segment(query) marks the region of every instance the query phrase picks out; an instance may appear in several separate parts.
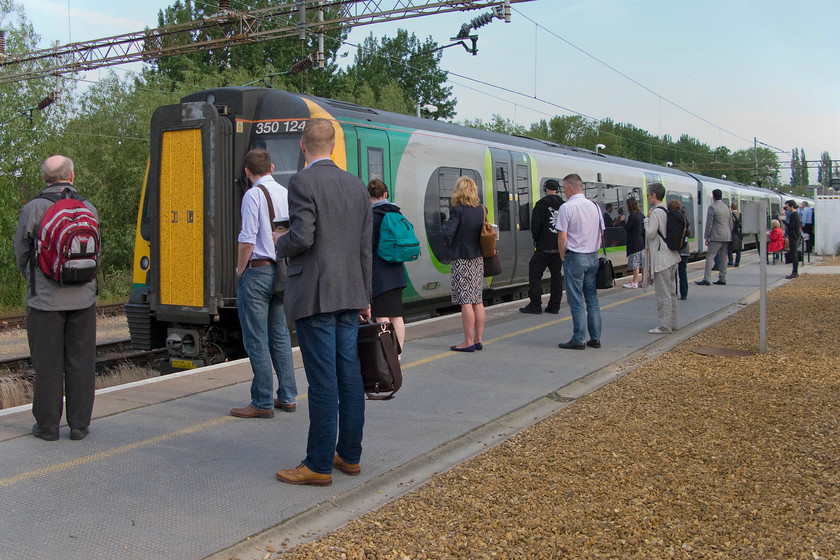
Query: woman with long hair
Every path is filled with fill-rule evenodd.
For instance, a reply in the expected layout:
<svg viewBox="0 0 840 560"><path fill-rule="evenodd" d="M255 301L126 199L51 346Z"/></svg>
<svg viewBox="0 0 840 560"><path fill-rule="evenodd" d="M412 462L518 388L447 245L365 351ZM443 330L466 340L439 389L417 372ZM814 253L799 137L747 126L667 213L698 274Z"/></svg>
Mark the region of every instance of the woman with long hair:
<svg viewBox="0 0 840 560"><path fill-rule="evenodd" d="M448 247L451 259L451 302L461 306L464 341L450 348L454 351L469 352L483 349L482 341L485 319L482 290L484 281L483 260L479 241L486 210L479 202L476 184L471 178L463 176L457 179L452 199L449 218L442 226L445 242Z"/></svg>
<svg viewBox="0 0 840 560"><path fill-rule="evenodd" d="M626 252L628 260L627 267L628 271L632 271L633 277L631 281L623 285L623 287L633 289L641 287L640 271L644 268L644 250L645 246L644 233L644 217L640 211L639 203L635 198L631 197L626 200L628 211L628 215L622 224L627 233Z"/></svg>

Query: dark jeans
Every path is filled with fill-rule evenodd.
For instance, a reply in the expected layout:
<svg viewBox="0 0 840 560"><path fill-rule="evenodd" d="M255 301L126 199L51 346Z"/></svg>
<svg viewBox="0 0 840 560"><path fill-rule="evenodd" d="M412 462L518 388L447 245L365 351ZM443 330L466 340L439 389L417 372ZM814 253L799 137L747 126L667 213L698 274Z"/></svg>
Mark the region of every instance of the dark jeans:
<svg viewBox="0 0 840 560"><path fill-rule="evenodd" d="M681 299L687 299L688 289L687 266L689 255L681 255L681 260L678 264L678 269L676 274L676 278Z"/></svg>
<svg viewBox="0 0 840 560"><path fill-rule="evenodd" d="M365 403L364 384L362 379L357 348L358 324L358 310L344 310L336 312L317 314L294 321L309 388L308 395L310 422L305 465L315 473L328 474L332 472L333 460L335 452L348 464L358 464L361 458Z"/></svg>
<svg viewBox="0 0 840 560"><path fill-rule="evenodd" d="M548 253L537 249L532 256L529 262L529 297L532 306L541 307L542 284L541 284L544 271L548 267L551 277L550 290L549 307L558 307L562 301L563 290L562 277L562 262L559 253Z"/></svg>
<svg viewBox="0 0 840 560"><path fill-rule="evenodd" d="M83 429L89 426L93 408L95 388L96 324L96 312L94 305L86 309L63 311L43 311L31 308L26 309L27 329L31 358L35 371L35 381L32 412L41 430L49 434L57 434L62 416L62 395L66 397L67 422L71 428Z"/></svg>
<svg viewBox="0 0 840 560"><path fill-rule="evenodd" d="M602 323L596 285L599 263L597 252L593 253L576 253L568 252L564 264L568 302L573 322L573 335L571 340L577 343L585 343L587 330L591 340L600 340L602 327Z"/></svg>
<svg viewBox="0 0 840 560"><path fill-rule="evenodd" d="M741 250L733 251L730 246L727 251L728 262L729 266L739 266L741 258ZM733 255L735 256L733 262Z"/></svg>
<svg viewBox="0 0 840 560"><path fill-rule="evenodd" d="M790 258L792 262L792 274L798 274L799 258L800 260L799 247L801 242L802 241L798 239L794 240L789 239L789 246Z"/></svg>

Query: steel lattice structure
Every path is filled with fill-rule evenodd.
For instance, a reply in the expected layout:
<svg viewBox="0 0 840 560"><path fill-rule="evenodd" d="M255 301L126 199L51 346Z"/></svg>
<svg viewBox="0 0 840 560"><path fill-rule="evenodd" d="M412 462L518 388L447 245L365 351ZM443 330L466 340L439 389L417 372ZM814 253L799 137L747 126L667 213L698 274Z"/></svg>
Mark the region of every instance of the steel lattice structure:
<svg viewBox="0 0 840 560"><path fill-rule="evenodd" d="M69 44L16 56L0 56L0 84L90 70L108 66L153 59L210 49L263 42L297 35L302 38L308 33L319 33L337 28L357 26L457 11L468 11L504 5L509 20L509 5L532 0L389 0L298 0L273 7L249 11L224 10L199 20L100 39ZM43 67L23 70L10 69L44 60L49 61ZM288 24L296 15L298 19L295 25ZM212 29L216 37L210 37Z"/></svg>

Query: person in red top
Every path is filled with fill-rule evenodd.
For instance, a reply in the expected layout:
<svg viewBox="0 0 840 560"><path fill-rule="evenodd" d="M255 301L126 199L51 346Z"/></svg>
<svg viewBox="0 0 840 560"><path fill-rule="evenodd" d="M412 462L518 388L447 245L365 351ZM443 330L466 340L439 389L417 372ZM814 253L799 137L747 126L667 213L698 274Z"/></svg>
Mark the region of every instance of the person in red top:
<svg viewBox="0 0 840 560"><path fill-rule="evenodd" d="M771 230L768 234L768 243L767 247L768 255L768 263L769 261L769 254L782 251L784 247L784 234L779 221L775 219L771 221Z"/></svg>

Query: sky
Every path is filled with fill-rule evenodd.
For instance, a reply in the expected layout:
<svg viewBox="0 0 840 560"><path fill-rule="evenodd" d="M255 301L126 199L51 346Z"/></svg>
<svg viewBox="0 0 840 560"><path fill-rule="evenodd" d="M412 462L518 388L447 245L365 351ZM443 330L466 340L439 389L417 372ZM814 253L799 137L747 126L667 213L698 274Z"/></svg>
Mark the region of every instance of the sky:
<svg viewBox="0 0 840 560"><path fill-rule="evenodd" d="M490 120L495 114L527 127L541 119L573 114L631 124L656 135L689 135L714 148L723 145L734 151L753 148L754 142L781 150L780 161L789 161L792 148L804 149L809 162L825 151L840 160L840 42L836 37L836 25L840 18L840 2L833 0L803 0L796 2L776 0L538 0L512 4L511 24L498 19L474 32L479 36L477 57L458 46L443 50L442 68L450 72L450 84L458 103L456 120ZM157 26L157 12L175 0L22 0L27 15L45 48L54 42L67 43L113 36ZM463 24L488 10L435 15L353 28L347 43L360 44L366 36L393 36L398 28L407 29L423 41L430 36L440 45L449 44ZM356 49L348 45L346 62L352 61ZM119 74L135 67L114 67ZM96 79L96 70L87 75Z"/></svg>

